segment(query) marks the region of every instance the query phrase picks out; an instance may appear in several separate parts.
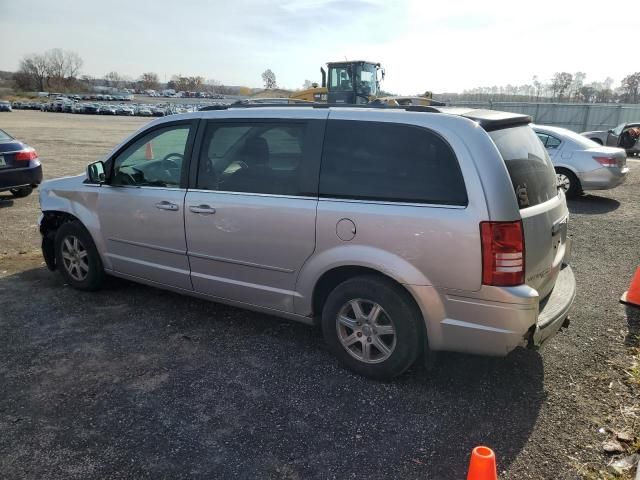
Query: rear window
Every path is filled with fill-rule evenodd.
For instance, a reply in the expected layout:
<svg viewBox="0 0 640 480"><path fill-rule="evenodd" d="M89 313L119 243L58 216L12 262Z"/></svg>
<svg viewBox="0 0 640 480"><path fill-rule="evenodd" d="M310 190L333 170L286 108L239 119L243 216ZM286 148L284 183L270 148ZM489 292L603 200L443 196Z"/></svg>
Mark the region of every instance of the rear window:
<svg viewBox="0 0 640 480"><path fill-rule="evenodd" d="M388 123L339 120L329 120L326 130L319 186L320 196L329 197L397 202L446 204L451 205L467 205L466 189L457 159L451 147L440 137L432 131L416 126Z"/></svg>
<svg viewBox="0 0 640 480"><path fill-rule="evenodd" d="M533 130L527 126L512 127L488 132L500 152L506 164L520 208L525 208L543 203L557 195L557 182L554 169L545 149Z"/></svg>

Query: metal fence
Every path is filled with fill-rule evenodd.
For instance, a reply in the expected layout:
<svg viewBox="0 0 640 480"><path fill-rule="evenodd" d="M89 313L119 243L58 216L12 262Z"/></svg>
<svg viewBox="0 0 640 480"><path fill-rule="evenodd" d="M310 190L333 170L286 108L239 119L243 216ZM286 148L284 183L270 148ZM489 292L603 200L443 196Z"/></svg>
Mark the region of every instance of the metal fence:
<svg viewBox="0 0 640 480"><path fill-rule="evenodd" d="M594 130L606 130L627 122L640 122L640 105L604 104L584 104L550 103L497 102L496 102L454 102L450 106L462 106L474 108L484 108L526 114L531 116L536 124L558 126L578 132Z"/></svg>

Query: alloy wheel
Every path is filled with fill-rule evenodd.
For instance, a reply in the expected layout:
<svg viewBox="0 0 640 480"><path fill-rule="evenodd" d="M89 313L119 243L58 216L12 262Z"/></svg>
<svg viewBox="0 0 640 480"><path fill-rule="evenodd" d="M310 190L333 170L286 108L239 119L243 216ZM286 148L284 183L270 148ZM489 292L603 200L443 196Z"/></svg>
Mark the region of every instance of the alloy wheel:
<svg viewBox="0 0 640 480"><path fill-rule="evenodd" d="M557 178L557 184L565 193L568 192L571 187L571 182L570 178L566 175L562 173L558 173L556 174Z"/></svg>
<svg viewBox="0 0 640 480"><path fill-rule="evenodd" d="M62 257L65 269L74 280L79 281L83 281L87 276L89 272L88 251L77 237L72 235L67 235L62 242Z"/></svg>
<svg viewBox="0 0 640 480"><path fill-rule="evenodd" d="M339 341L345 350L352 356L362 362L371 364L383 362L391 356L396 346L396 333L395 326L391 318L378 303L363 299L353 299L343 305L336 318L336 327Z"/></svg>

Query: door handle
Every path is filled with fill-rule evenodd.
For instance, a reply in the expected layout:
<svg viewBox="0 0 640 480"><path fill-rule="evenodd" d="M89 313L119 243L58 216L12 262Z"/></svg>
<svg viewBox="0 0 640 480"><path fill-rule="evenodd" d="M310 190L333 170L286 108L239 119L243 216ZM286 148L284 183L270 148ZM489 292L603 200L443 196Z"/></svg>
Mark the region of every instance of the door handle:
<svg viewBox="0 0 640 480"><path fill-rule="evenodd" d="M201 214L215 214L216 212L215 208L212 207L208 205L193 205L189 207L189 210L194 213Z"/></svg>
<svg viewBox="0 0 640 480"><path fill-rule="evenodd" d="M179 209L178 205L167 201L163 201L155 204L156 208L164 210L175 211Z"/></svg>

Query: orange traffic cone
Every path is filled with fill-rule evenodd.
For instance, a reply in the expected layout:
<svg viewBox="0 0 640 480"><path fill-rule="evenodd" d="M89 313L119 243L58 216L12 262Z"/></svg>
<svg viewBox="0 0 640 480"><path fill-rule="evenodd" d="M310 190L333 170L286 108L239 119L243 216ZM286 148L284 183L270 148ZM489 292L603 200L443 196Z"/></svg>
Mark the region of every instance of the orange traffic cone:
<svg viewBox="0 0 640 480"><path fill-rule="evenodd" d="M621 296L620 302L628 305L636 307L640 307L640 267L637 268L630 285L628 290Z"/></svg>
<svg viewBox="0 0 640 480"><path fill-rule="evenodd" d="M495 454L490 448L483 446L478 446L473 449L471 456L467 479L468 480L497 480L497 471Z"/></svg>
<svg viewBox="0 0 640 480"><path fill-rule="evenodd" d="M154 158L152 144L153 143L149 142L146 144L145 153L145 159L147 160L151 160Z"/></svg>

